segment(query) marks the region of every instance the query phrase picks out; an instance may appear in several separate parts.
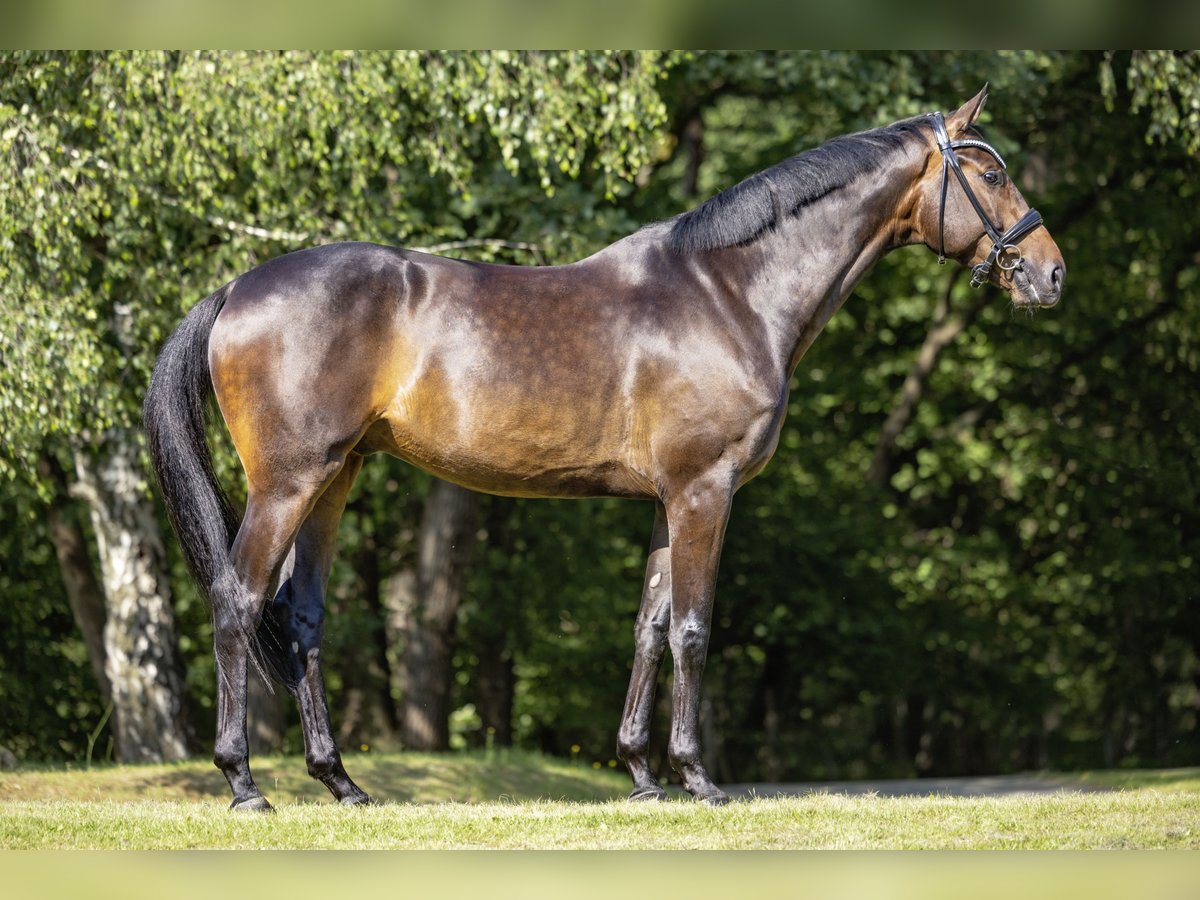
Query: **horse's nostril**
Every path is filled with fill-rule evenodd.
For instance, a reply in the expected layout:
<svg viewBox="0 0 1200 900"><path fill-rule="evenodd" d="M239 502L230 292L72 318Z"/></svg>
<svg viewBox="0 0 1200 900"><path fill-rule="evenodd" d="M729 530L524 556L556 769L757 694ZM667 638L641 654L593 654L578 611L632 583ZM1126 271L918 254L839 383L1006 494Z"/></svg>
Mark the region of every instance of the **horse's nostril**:
<svg viewBox="0 0 1200 900"><path fill-rule="evenodd" d="M1063 278L1063 270L1061 266L1055 264L1050 274L1050 280L1053 291L1057 293L1061 290Z"/></svg>

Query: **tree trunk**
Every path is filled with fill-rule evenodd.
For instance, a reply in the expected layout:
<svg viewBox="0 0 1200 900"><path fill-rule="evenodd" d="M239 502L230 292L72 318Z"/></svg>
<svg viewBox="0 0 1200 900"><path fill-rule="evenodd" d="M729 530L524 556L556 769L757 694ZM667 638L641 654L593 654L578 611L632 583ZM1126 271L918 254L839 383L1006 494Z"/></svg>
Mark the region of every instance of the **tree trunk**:
<svg viewBox="0 0 1200 900"><path fill-rule="evenodd" d="M387 613L384 607L378 544L373 533L364 528L358 550L349 561L358 578L346 597L335 598L341 607L358 606L354 611L369 629L353 647L342 648L342 710L337 736L338 746L351 747L373 743L389 747L394 741L398 725L395 706L391 696L392 676L387 644Z"/></svg>
<svg viewBox="0 0 1200 900"><path fill-rule="evenodd" d="M104 644L105 610L104 596L96 577L92 561L87 552L87 539L82 528L70 509L69 489L70 483L66 472L54 457L45 457L38 462L39 475L56 486L47 514L50 538L53 544L73 617L83 637L91 667L104 704L111 698L111 687L106 670L106 656Z"/></svg>
<svg viewBox="0 0 1200 900"><path fill-rule="evenodd" d="M493 746L512 746L512 722L514 691L513 660L506 647L503 635L496 635L483 642L478 649L478 661L474 686L478 711L484 733Z"/></svg>
<svg viewBox="0 0 1200 900"><path fill-rule="evenodd" d="M407 625L406 665L403 739L407 748L423 750L444 750L449 748L449 721L453 655L457 618L467 567L476 539L477 495L450 483L435 479L425 504L418 544L415 602L412 606Z"/></svg>
<svg viewBox="0 0 1200 900"><path fill-rule="evenodd" d="M472 685L476 706L481 722L483 743L492 746L511 746L513 742L513 718L515 683L512 637L512 622L520 616L520 609L510 606L501 611L495 609L481 610L472 620L471 631L477 659ZM488 544L504 557L516 551L513 521L514 501L510 498L492 497L487 499L484 526Z"/></svg>
<svg viewBox="0 0 1200 900"><path fill-rule="evenodd" d="M395 719L398 727L403 716L403 705L408 694L406 682L407 666L408 626L416 600L416 573L412 567L401 569L386 579L380 596L384 607L384 626L387 646L385 651L389 670L389 692L393 702Z"/></svg>
<svg viewBox="0 0 1200 900"><path fill-rule="evenodd" d="M115 734L117 759L122 762L179 760L188 756L190 742L185 713L185 694L162 537L146 484L136 465L137 445L132 431L115 431L95 457L77 452L75 459L79 482L72 491L87 501L98 547L107 612L104 634L106 666L117 723Z"/></svg>
<svg viewBox="0 0 1200 900"><path fill-rule="evenodd" d="M269 691L258 673L251 671L248 677L248 701L247 724L249 748L251 755L280 754L283 750L285 719L285 705L288 699L287 693L276 683Z"/></svg>

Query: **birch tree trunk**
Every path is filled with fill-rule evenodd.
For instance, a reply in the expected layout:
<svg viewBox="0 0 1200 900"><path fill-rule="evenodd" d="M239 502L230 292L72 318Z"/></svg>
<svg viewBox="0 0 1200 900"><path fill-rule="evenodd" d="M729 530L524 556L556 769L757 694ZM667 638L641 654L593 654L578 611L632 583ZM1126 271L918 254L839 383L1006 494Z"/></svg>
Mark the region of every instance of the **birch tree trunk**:
<svg viewBox="0 0 1200 900"><path fill-rule="evenodd" d="M92 561L88 554L86 537L71 508L72 502L69 498L70 478L54 457L46 456L38 462L39 475L53 484L54 492L47 511L48 528L73 616L83 638L92 670L104 704L110 699L111 688L106 671L104 639L105 613L104 595L96 577Z"/></svg>
<svg viewBox="0 0 1200 900"><path fill-rule="evenodd" d="M415 600L411 607L406 629L405 690L403 737L405 747L422 750L443 750L449 748L449 720L452 679L452 665L457 619L467 568L476 539L477 495L450 483L435 479L425 504L419 538Z"/></svg>
<svg viewBox="0 0 1200 900"><path fill-rule="evenodd" d="M116 755L120 762L173 761L189 756L189 734L185 713L185 692L161 531L144 479L137 464L138 444L131 430L113 430L97 454L75 453L78 482L72 491L86 501L97 541L107 613L104 631L106 670L117 720Z"/></svg>

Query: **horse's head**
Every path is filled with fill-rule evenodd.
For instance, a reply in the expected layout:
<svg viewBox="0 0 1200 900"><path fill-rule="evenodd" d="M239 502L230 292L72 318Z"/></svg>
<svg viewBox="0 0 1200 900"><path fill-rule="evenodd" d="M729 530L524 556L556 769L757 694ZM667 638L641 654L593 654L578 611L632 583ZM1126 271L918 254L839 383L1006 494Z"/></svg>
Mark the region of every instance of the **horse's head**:
<svg viewBox="0 0 1200 900"><path fill-rule="evenodd" d="M931 114L934 138L928 163L918 186L917 221L924 243L938 253L940 261L951 257L972 268L972 287L989 281L1009 292L1015 305L1023 308L1052 307L1060 300L1065 272L1063 256L1035 210L1030 208L1007 173L1002 157L972 128L988 95L986 88L950 115Z"/></svg>

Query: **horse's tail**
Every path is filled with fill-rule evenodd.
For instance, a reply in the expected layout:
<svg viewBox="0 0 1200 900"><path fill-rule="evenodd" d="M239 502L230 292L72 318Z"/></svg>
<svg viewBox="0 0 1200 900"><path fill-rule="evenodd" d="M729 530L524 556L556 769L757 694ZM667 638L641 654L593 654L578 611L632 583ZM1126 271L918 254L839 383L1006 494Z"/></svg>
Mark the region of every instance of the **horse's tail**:
<svg viewBox="0 0 1200 900"><path fill-rule="evenodd" d="M221 602L214 594L213 586L229 566L228 550L237 527L237 518L216 477L206 434L207 409L213 392L208 359L208 338L225 300L227 288L222 288L193 307L162 348L154 369L143 410L143 423L148 439L149 453L171 523L181 544L185 559L202 592L213 602Z"/></svg>

